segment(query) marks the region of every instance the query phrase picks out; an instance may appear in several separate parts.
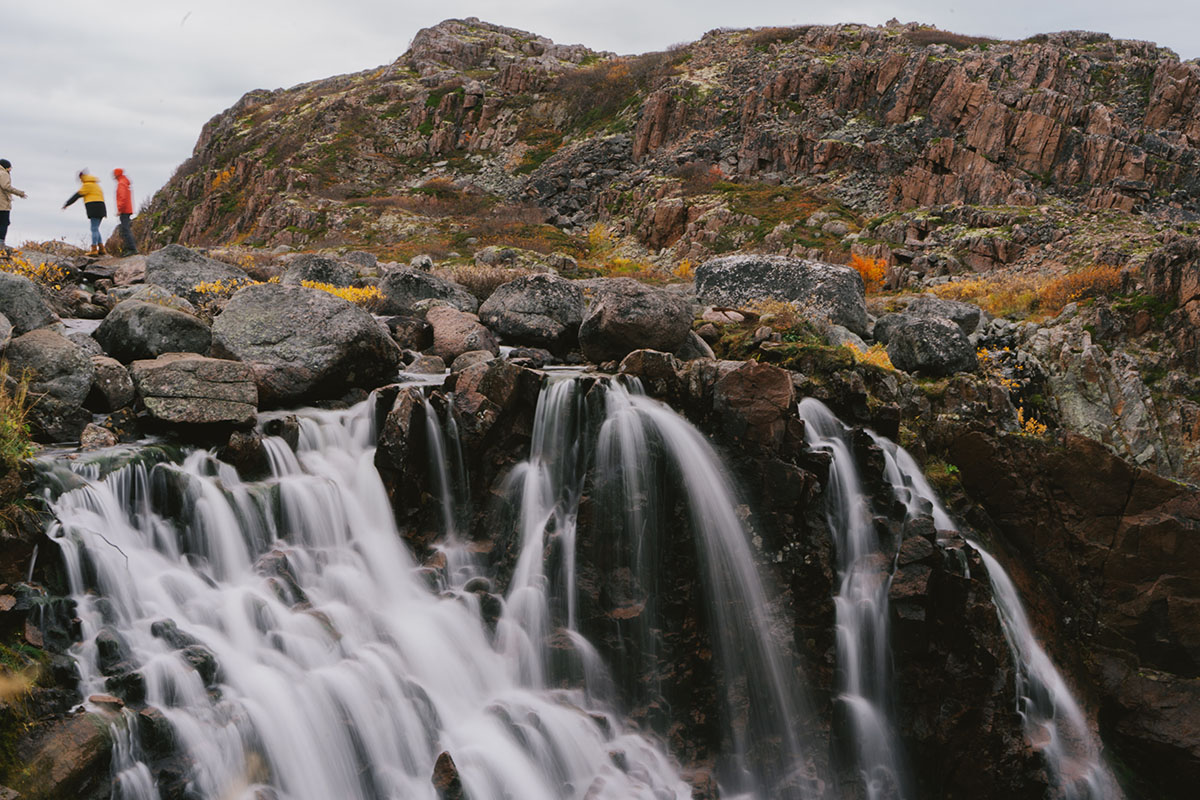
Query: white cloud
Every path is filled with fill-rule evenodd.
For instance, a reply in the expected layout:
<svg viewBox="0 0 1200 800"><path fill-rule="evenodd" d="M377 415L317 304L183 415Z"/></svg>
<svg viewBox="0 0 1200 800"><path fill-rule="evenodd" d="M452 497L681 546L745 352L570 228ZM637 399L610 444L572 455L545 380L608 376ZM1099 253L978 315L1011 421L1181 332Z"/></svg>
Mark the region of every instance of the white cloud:
<svg viewBox="0 0 1200 800"><path fill-rule="evenodd" d="M13 182L32 194L29 201L16 200L9 242L62 237L81 243L87 234L81 211L58 208L75 189L74 173L88 165L112 192L111 167L122 165L133 179L136 203L148 198L191 153L202 125L249 90L279 88L390 63L402 54L417 31L445 18L471 16L544 35L557 41L624 53L644 52L695 39L712 28L852 21L879 24L892 17L927 22L962 33L1013 38L1062 29L1104 30L1119 38L1152 39L1190 59L1200 55L1193 32L1200 28L1200 4L1178 0L1151 0L1138 4L1085 3L1080 0L987 2L914 0L887 3L851 0L836 4L798 0L731 3L726 0L621 0L587 4L556 0L418 3L411 0L130 0L108 4L89 0L56 0L52 3L6 3L3 18L5 90L0 111L0 155L14 162Z"/></svg>

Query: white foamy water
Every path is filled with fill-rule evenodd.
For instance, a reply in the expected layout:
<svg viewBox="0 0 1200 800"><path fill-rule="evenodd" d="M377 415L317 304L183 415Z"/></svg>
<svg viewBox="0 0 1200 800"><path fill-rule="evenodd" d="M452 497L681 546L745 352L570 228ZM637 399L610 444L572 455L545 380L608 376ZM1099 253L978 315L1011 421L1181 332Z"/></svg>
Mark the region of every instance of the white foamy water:
<svg viewBox="0 0 1200 800"><path fill-rule="evenodd" d="M131 466L59 497L51 536L61 545L83 626L83 642L76 647L84 696L105 690L96 637L122 640L131 666L144 677L148 703L161 709L190 765L189 786L197 797L220 799L275 797L281 800L365 800L437 797L430 780L438 753L449 751L470 797L480 800L511 798L688 798L691 793L658 743L625 730L619 718L577 690L550 690L485 627L475 606L457 593L433 593L400 538L374 463L369 403L348 412L305 412L297 453L277 439L268 439L274 475L259 483L243 483L231 468L198 451L179 465ZM135 735L126 731L115 748L116 798L131 800L157 796ZM192 662L211 654L219 668L214 686L207 686Z"/></svg>

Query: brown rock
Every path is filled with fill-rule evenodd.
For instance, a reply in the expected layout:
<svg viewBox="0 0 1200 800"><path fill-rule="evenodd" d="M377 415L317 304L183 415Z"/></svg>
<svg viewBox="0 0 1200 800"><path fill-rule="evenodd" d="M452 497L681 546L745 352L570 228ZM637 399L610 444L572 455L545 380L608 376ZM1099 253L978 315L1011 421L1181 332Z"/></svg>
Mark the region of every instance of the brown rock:
<svg viewBox="0 0 1200 800"><path fill-rule="evenodd" d="M780 368L755 362L747 362L741 366L721 376L714 386L714 409L721 415L726 431L735 438L744 438L763 448L772 449L782 444L789 419L795 416L795 395L789 372Z"/></svg>
<svg viewBox="0 0 1200 800"><path fill-rule="evenodd" d="M499 345L493 333L480 323L477 316L449 306L442 305L429 309L426 315L426 320L433 327L433 343L428 352L441 358L447 363L453 362L455 358L469 351L486 350L494 354L499 354Z"/></svg>

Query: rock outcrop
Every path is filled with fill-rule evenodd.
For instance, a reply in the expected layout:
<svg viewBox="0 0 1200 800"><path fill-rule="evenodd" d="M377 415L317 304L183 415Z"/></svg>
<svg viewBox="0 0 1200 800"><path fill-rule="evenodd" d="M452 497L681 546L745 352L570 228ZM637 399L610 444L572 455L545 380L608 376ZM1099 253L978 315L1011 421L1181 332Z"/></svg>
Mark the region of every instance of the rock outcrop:
<svg viewBox="0 0 1200 800"><path fill-rule="evenodd" d="M342 396L352 388L372 389L395 378L400 362L400 351L385 330L368 313L346 301L315 289L264 284L243 288L232 297L213 325L213 353L245 362L251 368L262 405L277 406Z"/></svg>
<svg viewBox="0 0 1200 800"><path fill-rule="evenodd" d="M158 421L174 425L196 425L219 424L242 426L252 423L257 413L258 394L250 366L240 362L173 352L151 360L134 361L131 367L132 378L146 410Z"/></svg>
<svg viewBox="0 0 1200 800"><path fill-rule="evenodd" d="M594 299L584 315L579 331L580 344L585 357L597 363L618 360L634 350L644 348L672 352L683 345L689 334L692 317L690 305L683 297L650 287L633 280L621 278L598 281L592 288Z"/></svg>

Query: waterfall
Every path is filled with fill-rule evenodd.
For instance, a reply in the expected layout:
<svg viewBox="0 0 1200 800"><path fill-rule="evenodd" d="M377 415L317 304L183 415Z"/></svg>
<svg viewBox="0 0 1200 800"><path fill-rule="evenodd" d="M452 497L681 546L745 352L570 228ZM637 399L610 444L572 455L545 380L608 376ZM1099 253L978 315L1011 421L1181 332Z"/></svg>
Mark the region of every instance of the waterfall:
<svg viewBox="0 0 1200 800"><path fill-rule="evenodd" d="M1102 756L1100 745L1060 673L1037 640L1012 581L997 560L974 541L967 541L979 554L987 570L1001 626L1012 653L1016 674L1016 701L1027 739L1044 755L1057 795L1068 800L1118 800L1124 796ZM872 541L853 461L846 442L847 429L817 400L807 399L801 402L801 416L806 419L809 443L833 453L830 487L842 499L836 504L840 511L829 519L831 528L838 527L839 549L843 538ZM954 531L958 529L911 455L889 439L867 431L885 457L885 477L899 501L904 504L908 515L930 514L938 531ZM886 612L886 594L881 603L862 597L855 609ZM846 658L861 660L874 644L851 647ZM876 631L869 622L861 627L863 637L875 643ZM861 759L872 739L859 741ZM849 615L851 625L859 624L858 614ZM842 624L842 605L839 601L839 636ZM844 582L841 594L855 591ZM853 682L847 677L847 692Z"/></svg>
<svg viewBox="0 0 1200 800"><path fill-rule="evenodd" d="M587 679L588 688L612 682L590 645L577 629L575 571L577 524L581 496L589 486L597 513L592 536L604 541L607 561L630 568L642 597L621 616L643 661L655 654L656 605L659 551L672 533L660 486L670 483L687 506L722 686L721 711L731 748L718 769L724 797L810 797L820 792L820 782L812 777L811 749L803 739L808 719L803 686L778 646L767 593L758 574L732 485L711 445L690 423L662 404L616 381L597 384L591 403L580 380L551 382L541 395L536 413L530 458L511 472L507 490L518 510L520 554L501 623L506 650L535 681L543 679L552 648L536 649L536 642L547 642L555 621L546 615L556 607L562 608L562 630L578 649L585 670L601 677ZM553 549L562 568L557 577L546 573L547 551ZM751 755L754 748L774 750L770 759Z"/></svg>
<svg viewBox="0 0 1200 800"><path fill-rule="evenodd" d="M971 540L970 546L978 552L987 569L999 617L1016 666L1016 699L1027 739L1045 757L1055 789L1064 800L1117 800L1124 797L1116 780L1101 754L1099 743L1066 683L1048 655L1037 641L1014 584L997 560L979 545Z"/></svg>
<svg viewBox="0 0 1200 800"><path fill-rule="evenodd" d="M81 623L82 640L74 649L85 697L123 686L160 711L186 764L186 791L199 798L277 798L281 800L366 800L437 797L430 778L440 752L449 752L466 792L474 800L510 798L688 798L691 794L659 744L625 729L617 716L576 689L549 689L535 681L493 638L474 607L457 594L432 592L398 533L382 482L374 468L370 402L346 412L302 412L300 444L294 453L281 439L268 438L272 477L249 484L206 452L193 452L180 465L133 463L101 479L81 470L84 485L60 495L54 505L57 522L49 532L62 551ZM117 798L155 797L134 726L126 724L114 750Z"/></svg>
<svg viewBox="0 0 1200 800"><path fill-rule="evenodd" d="M851 448L849 429L818 400L806 397L799 405L799 413L805 424L806 444L831 456L827 493L826 520L834 541L839 585L835 601L839 674L838 698L845 708L858 763L868 799L904 797L905 778L899 742L891 712L892 702L888 610L888 598L894 554L883 554L874 527L869 500L863 490Z"/></svg>

